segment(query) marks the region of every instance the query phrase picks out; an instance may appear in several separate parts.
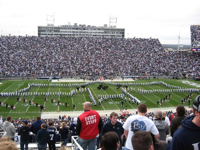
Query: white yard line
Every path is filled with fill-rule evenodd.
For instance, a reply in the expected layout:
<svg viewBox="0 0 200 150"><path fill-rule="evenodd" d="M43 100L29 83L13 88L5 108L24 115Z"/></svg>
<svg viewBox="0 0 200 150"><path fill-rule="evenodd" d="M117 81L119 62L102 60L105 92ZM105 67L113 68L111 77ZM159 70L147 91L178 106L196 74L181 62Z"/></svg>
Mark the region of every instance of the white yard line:
<svg viewBox="0 0 200 150"><path fill-rule="evenodd" d="M146 96L142 95L143 96L149 100L153 103L157 105L156 103L148 98ZM158 105L160 108L161 106ZM143 88L142 87L142 89L143 89Z"/></svg>
<svg viewBox="0 0 200 150"><path fill-rule="evenodd" d="M143 96L152 102L157 105L156 103L151 100L145 96L143 95L141 96ZM161 106L158 105L160 108Z"/></svg>
<svg viewBox="0 0 200 150"><path fill-rule="evenodd" d="M117 108L120 109L115 103L113 100L112 100L114 104L115 104ZM103 91L108 95L104 89Z"/></svg>
<svg viewBox="0 0 200 150"><path fill-rule="evenodd" d="M60 87L59 90L59 94L58 99L60 102ZM59 103L58 105L58 112L59 110Z"/></svg>
<svg viewBox="0 0 200 150"><path fill-rule="evenodd" d="M92 90L98 100L98 98L97 96L91 87L90 86L89 84L90 89ZM102 108L105 110L104 106L101 104ZM98 102L97 103L98 105Z"/></svg>
<svg viewBox="0 0 200 150"><path fill-rule="evenodd" d="M176 100L171 97L170 98L179 103L180 103L180 102ZM172 94L174 94L180 97L180 96L174 93ZM166 95L162 93L160 93L163 95ZM151 86L150 88L152 89ZM154 84L154 86L155 86L155 85ZM156 85L156 87L157 87L157 86ZM171 104L170 103L170 105L171 105ZM173 106L173 105L172 104L172 106Z"/></svg>
<svg viewBox="0 0 200 150"><path fill-rule="evenodd" d="M16 90L24 84L24 81L23 84L19 86ZM17 101L14 106L15 107L18 103ZM9 113L13 112L12 111L12 109L11 109ZM20 96L20 98L21 98L21 97Z"/></svg>
<svg viewBox="0 0 200 150"><path fill-rule="evenodd" d="M160 99L159 97L154 94L153 95L159 98ZM166 104L170 104L172 106L174 106L169 103ZM152 89L154 88L149 87ZM165 94L160 93L163 95Z"/></svg>
<svg viewBox="0 0 200 150"><path fill-rule="evenodd" d="M27 112L30 106L30 104L26 110L26 112ZM33 98L31 99L31 103L32 102L35 96L33 96ZM38 92L38 91L40 87L41 86L39 86L36 92ZM43 83L43 82L42 81L42 83Z"/></svg>
<svg viewBox="0 0 200 150"><path fill-rule="evenodd" d="M86 99L83 92L83 96L85 100L86 103Z"/></svg>
<svg viewBox="0 0 200 150"><path fill-rule="evenodd" d="M44 103L44 107L45 109L46 100ZM49 86L48 93L50 89L50 88Z"/></svg>
<svg viewBox="0 0 200 150"><path fill-rule="evenodd" d="M9 97L8 97L2 102L4 103ZM25 83L23 81L23 84L19 86L16 90ZM12 83L12 85L13 85L13 84ZM10 87L10 86L9 85L9 87ZM6 90L6 89L5 88L5 90Z"/></svg>
<svg viewBox="0 0 200 150"><path fill-rule="evenodd" d="M132 107L128 102L124 104L127 104L133 108L134 109L134 107L133 107ZM117 90L114 90L111 86L110 84L109 88L110 87L118 94L116 91ZM120 89L121 91L121 88Z"/></svg>
<svg viewBox="0 0 200 150"><path fill-rule="evenodd" d="M71 96L72 102L72 106L74 104L73 100L73 96ZM71 85L70 87L70 94L71 92ZM75 111L74 108L73 111Z"/></svg>
<svg viewBox="0 0 200 150"><path fill-rule="evenodd" d="M13 84L12 84L1 92L4 92L5 91L12 86L14 86L12 85L16 83L17 82L13 82Z"/></svg>

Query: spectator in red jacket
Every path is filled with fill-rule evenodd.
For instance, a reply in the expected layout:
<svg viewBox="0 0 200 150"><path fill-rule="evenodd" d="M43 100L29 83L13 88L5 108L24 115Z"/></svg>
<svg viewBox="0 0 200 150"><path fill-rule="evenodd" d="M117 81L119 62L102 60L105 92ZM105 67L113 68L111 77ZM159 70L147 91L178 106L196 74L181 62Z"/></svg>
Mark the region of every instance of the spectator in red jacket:
<svg viewBox="0 0 200 150"><path fill-rule="evenodd" d="M78 137L78 141L81 147L85 150L87 150L87 148L88 146L88 150L94 150L95 148L96 142L96 138L101 130L101 129L103 125L101 118L99 114L99 113L94 110L92 110L92 104L89 102L85 102L83 105L83 107L84 113L83 113L78 117L76 133L77 132Z"/></svg>

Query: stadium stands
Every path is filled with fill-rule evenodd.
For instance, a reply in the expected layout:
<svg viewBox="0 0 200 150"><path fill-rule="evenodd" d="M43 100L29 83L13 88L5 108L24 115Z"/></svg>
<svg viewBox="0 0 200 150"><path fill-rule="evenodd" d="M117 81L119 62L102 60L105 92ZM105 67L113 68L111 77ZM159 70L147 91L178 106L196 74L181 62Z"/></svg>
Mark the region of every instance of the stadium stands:
<svg viewBox="0 0 200 150"><path fill-rule="evenodd" d="M200 62L198 54L169 52L165 51L158 39L147 39L135 38L131 39L99 38L84 37L80 38L72 37L42 37L0 36L0 72L2 76L20 76L37 75L41 76L56 75L95 75L99 76L114 75L154 75L152 76L161 75L167 75L178 76L183 72L188 74L188 76L199 76L199 66Z"/></svg>

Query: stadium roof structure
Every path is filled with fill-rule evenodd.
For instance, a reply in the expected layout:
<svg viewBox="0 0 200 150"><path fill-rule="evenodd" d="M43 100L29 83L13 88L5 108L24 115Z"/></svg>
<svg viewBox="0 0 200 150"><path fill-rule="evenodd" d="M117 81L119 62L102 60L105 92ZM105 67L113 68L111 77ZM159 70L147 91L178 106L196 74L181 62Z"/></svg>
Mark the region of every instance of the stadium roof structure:
<svg viewBox="0 0 200 150"><path fill-rule="evenodd" d="M97 37L114 38L124 38L125 36L125 29L123 28L116 28L116 26L109 26L109 28L107 24L104 24L104 26L93 26L89 25L81 24L74 23L74 25L68 25L54 26L53 24L49 24L46 26L38 26L38 35L39 37L50 36L70 37Z"/></svg>

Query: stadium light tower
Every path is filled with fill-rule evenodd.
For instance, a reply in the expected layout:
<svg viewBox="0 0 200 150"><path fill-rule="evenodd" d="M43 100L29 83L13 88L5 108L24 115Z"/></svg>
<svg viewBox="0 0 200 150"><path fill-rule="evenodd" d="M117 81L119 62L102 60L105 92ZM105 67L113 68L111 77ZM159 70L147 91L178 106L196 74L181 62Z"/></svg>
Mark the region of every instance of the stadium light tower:
<svg viewBox="0 0 200 150"><path fill-rule="evenodd" d="M112 17L110 14L109 21L109 27L116 27L117 25L117 21L118 17L116 16L117 17Z"/></svg>
<svg viewBox="0 0 200 150"><path fill-rule="evenodd" d="M46 18L47 22L47 26L50 25L50 26L54 26L54 23L55 19L54 14L52 15L48 15L47 13L47 20Z"/></svg>
<svg viewBox="0 0 200 150"><path fill-rule="evenodd" d="M180 38L180 30L179 30L178 43L178 47L177 51L179 51Z"/></svg>

